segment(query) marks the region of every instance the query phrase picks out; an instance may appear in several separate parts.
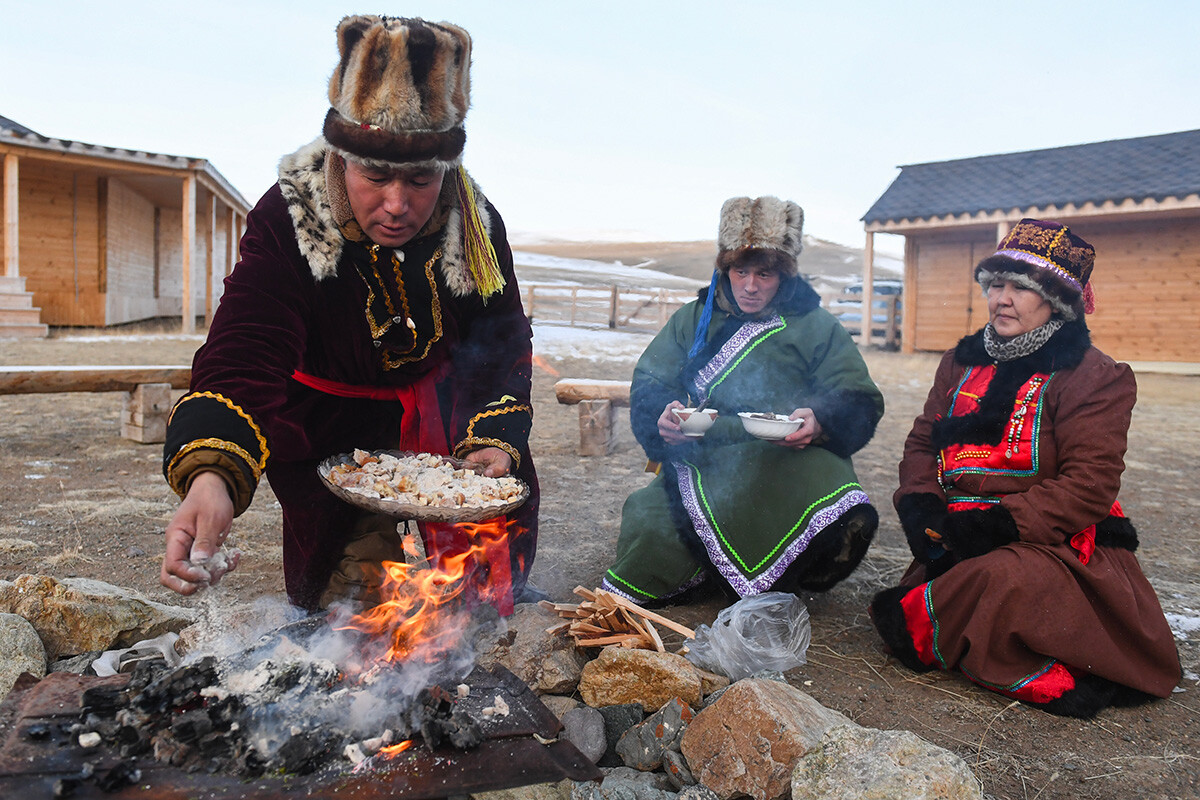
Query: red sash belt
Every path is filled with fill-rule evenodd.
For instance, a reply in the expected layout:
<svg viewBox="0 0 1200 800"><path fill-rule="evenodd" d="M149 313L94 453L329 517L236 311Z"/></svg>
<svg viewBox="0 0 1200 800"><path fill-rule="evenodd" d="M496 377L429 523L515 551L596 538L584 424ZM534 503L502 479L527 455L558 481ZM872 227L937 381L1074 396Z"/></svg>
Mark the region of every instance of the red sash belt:
<svg viewBox="0 0 1200 800"><path fill-rule="evenodd" d="M444 366L428 373L412 384L405 386L368 386L345 383L315 376L296 370L291 377L297 381L321 392L335 396L359 399L392 400L400 402L404 410L401 422L399 449L408 451L450 454L435 386L448 370Z"/></svg>

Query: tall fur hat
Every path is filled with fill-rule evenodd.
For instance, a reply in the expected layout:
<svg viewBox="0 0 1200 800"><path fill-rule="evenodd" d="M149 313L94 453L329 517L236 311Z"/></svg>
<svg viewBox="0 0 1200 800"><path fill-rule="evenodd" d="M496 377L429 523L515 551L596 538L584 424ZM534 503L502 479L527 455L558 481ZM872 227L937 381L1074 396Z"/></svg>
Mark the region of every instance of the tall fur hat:
<svg viewBox="0 0 1200 800"><path fill-rule="evenodd" d="M722 205L718 237L717 269L724 272L751 251L767 251L775 267L787 278L797 275L797 259L802 249L803 210L795 202L782 200L770 195L758 198L736 197L728 200Z"/></svg>
<svg viewBox="0 0 1200 800"><path fill-rule="evenodd" d="M1057 222L1024 218L1000 242L995 253L980 262L975 271L975 277L985 292L994 279L1008 280L1036 291L1043 296L1060 315L1070 322L1092 311L1092 294L1089 280L1094 266L1095 250L1090 244L1070 231L1068 227Z"/></svg>
<svg viewBox="0 0 1200 800"><path fill-rule="evenodd" d="M467 31L448 23L432 23L421 19L360 15L344 17L337 28L337 38L340 57L329 83L330 108L324 123L324 137L341 153L366 164L456 167L460 162L465 140L463 124L469 105L471 40Z"/></svg>

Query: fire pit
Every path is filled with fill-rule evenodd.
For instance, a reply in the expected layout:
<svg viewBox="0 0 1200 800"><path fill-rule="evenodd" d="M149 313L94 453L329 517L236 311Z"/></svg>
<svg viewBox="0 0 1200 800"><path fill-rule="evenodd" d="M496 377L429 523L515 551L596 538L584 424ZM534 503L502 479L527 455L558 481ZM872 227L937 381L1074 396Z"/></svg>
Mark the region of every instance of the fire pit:
<svg viewBox="0 0 1200 800"><path fill-rule="evenodd" d="M118 736L87 749L77 745L77 733L85 696L112 695L128 686L130 675L101 678L55 672L37 683L25 675L0 707L0 725L8 730L0 746L0 796L17 798L92 797L185 798L259 798L272 800L298 796L333 796L367 800L383 798L422 800L559 780L597 780L600 773L571 743L555 739L562 726L526 685L501 666L489 670L475 669L464 682L470 692L456 698L467 716L482 718L484 708L503 705L508 713L480 726L482 737L477 746L462 750L447 741L431 748L418 737L409 748L386 760L375 758L367 769L327 768L310 774L272 775L249 779L235 775L186 770L145 757L124 757Z"/></svg>

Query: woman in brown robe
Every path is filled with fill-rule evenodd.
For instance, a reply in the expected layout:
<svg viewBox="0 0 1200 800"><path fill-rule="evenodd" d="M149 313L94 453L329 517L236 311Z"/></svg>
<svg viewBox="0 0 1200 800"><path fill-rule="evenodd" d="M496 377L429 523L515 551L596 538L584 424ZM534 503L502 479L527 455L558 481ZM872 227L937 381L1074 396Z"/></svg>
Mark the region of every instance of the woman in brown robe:
<svg viewBox="0 0 1200 800"><path fill-rule="evenodd" d="M915 561L898 586L879 593L870 605L872 618L890 652L912 670L957 670L979 685L1061 715L1087 718L1109 705L1129 705L1168 695L1182 676L1177 651L1162 609L1135 556L1138 535L1117 501L1136 386L1132 370L1093 348L1083 314L1090 309L1094 248L1058 223L1024 219L976 269L975 276L987 294L990 323L945 354L924 407L906 441L895 504Z"/></svg>

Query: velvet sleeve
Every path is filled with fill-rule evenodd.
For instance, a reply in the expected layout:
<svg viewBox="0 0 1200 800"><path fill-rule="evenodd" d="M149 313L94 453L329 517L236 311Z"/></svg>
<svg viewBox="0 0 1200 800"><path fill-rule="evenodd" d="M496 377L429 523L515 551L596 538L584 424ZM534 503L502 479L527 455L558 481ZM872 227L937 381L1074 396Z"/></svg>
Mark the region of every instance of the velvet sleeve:
<svg viewBox="0 0 1200 800"><path fill-rule="evenodd" d="M503 222L495 209L489 206L492 223L492 241L505 282L504 288L485 301L473 294L467 309L468 322L464 338L454 353L454 371L463 422L450 448L459 457L482 447L498 447L510 455L517 467L528 452L528 440L532 423L531 389L532 365L532 329L524 310Z"/></svg>
<svg viewBox="0 0 1200 800"><path fill-rule="evenodd" d="M172 411L165 443L163 469L169 484L182 497L195 469L220 466L235 486L241 487L235 500L236 510L245 510L253 491L270 455L269 433L263 422L285 402L287 380L299 362L306 333L305 310L311 304L311 276L299 273L294 264L303 262L293 238L283 238L279 231L291 231L291 223L277 186L268 192L248 217L246 231L240 243L241 260L225 283L224 292L205 343L193 358L191 390Z"/></svg>

